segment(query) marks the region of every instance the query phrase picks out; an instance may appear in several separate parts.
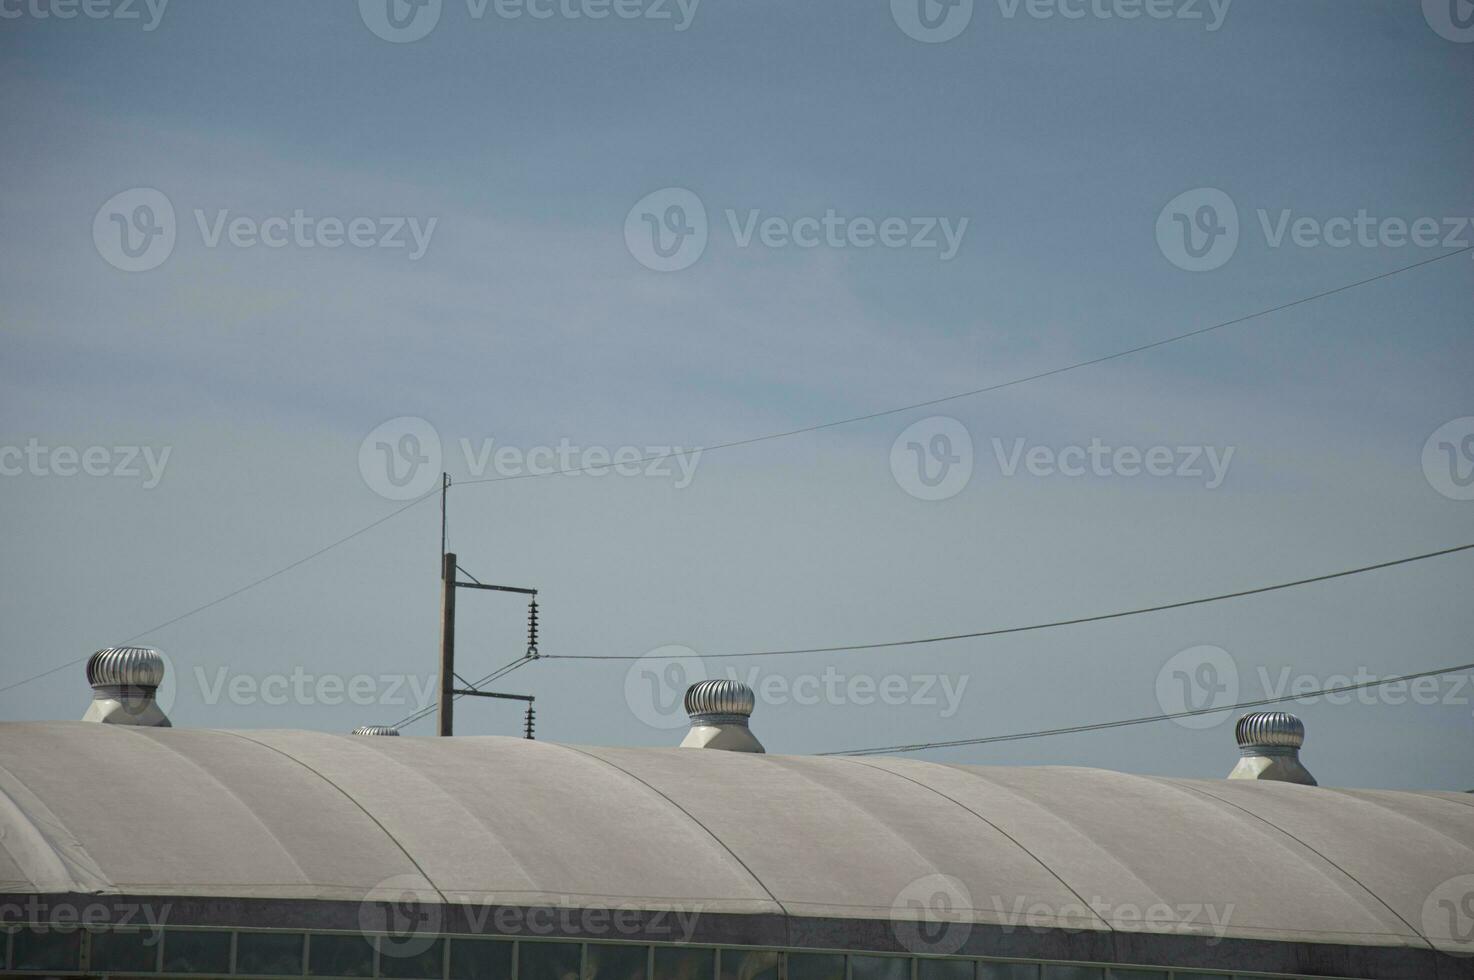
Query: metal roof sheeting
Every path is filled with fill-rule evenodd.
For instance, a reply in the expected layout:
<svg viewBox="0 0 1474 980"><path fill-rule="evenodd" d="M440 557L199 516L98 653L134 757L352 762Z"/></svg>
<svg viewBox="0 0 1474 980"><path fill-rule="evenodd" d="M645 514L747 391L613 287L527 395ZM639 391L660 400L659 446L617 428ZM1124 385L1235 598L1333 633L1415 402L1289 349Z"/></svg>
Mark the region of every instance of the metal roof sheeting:
<svg viewBox="0 0 1474 980"><path fill-rule="evenodd" d="M706 911L886 920L904 890L929 874L953 876L971 897L971 921L1001 925L1022 909L1059 910L1054 926L1092 930L1113 928L1089 904L1207 906L1230 911L1221 934L1238 938L1468 950L1431 930L1423 904L1451 876L1474 872L1474 799L1464 794L1346 790L1261 782L1154 778L1083 768L971 767L893 758L799 757L681 750L578 747L512 738L368 738L312 732L129 728L70 722L0 723L0 892L360 900L390 879L429 902L657 908L692 902ZM1210 922L1175 924L1184 935L1208 933Z"/></svg>

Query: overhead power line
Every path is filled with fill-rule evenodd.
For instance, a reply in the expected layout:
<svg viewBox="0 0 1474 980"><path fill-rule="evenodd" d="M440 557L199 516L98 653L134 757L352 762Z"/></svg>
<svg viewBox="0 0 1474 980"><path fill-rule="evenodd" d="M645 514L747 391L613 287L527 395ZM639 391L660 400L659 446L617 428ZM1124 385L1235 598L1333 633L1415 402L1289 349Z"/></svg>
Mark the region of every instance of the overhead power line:
<svg viewBox="0 0 1474 980"><path fill-rule="evenodd" d="M1474 670L1474 663L1470 663L1366 682L1324 688L1314 692L1238 702L1233 704L1105 722L1010 734L817 753L826 756L864 756L919 751L937 748L980 745L998 742L1023 740L1064 734L1083 733L1274 704L1406 682L1422 678Z"/></svg>
<svg viewBox="0 0 1474 980"><path fill-rule="evenodd" d="M1267 316L1385 279L1474 250L1474 245L1461 248L1346 284L1210 325L1111 353L981 387L896 407L793 429L685 450L648 455L624 464L631 465L689 455L695 452L705 453L755 444L886 417L1020 385L1133 355ZM461 480L455 485L462 486L610 469L613 464L595 464L490 477Z"/></svg>
<svg viewBox="0 0 1474 980"><path fill-rule="evenodd" d="M478 689L507 674L527 663L539 658L524 656L506 664L482 678L466 686L471 689ZM438 704L431 704L417 711L395 723L393 727L402 729L436 712ZM453 697L458 700L463 696L459 693L455 693Z"/></svg>
<svg viewBox="0 0 1474 980"><path fill-rule="evenodd" d="M701 447L699 451L704 453L754 444L889 416L1020 385L1132 355L1266 316L1395 276L1473 250L1474 246L1466 246L1442 254L1287 302L1152 342L986 386L897 407L798 428ZM308 555L198 607L134 635L123 642L132 642L230 599L306 563L389 520L442 490L437 487L385 516ZM463 480L455 485L461 486L605 469L610 465L587 465L536 472ZM84 661L87 657L79 657L33 675L0 687L1 694ZM655 454L627 462L631 465L687 455L698 450Z"/></svg>
<svg viewBox="0 0 1474 980"><path fill-rule="evenodd" d="M713 659L872 650L1004 635L1114 619L1198 605L1291 588L1387 568L1474 549L1474 542L1403 558L1276 584L1198 598L1122 611L1019 626L902 640L821 647L767 650L699 655L704 659ZM627 661L642 659L643 655L543 654L540 659L611 660Z"/></svg>
<svg viewBox="0 0 1474 980"><path fill-rule="evenodd" d="M126 645L213 607L290 571L352 540L401 514L439 492L438 488L412 500L381 518L363 526L305 556L199 606L122 640L119 645ZM87 660L87 655L66 662L42 672L0 687L0 694Z"/></svg>

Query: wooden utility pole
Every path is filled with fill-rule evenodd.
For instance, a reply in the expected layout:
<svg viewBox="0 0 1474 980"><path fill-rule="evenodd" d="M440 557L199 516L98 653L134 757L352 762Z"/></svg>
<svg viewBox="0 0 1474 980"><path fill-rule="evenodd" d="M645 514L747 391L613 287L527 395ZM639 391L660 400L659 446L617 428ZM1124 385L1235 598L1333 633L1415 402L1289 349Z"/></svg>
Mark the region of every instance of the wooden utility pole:
<svg viewBox="0 0 1474 980"><path fill-rule="evenodd" d="M456 589L461 588L520 594L531 596L528 625L528 646L525 656L507 667L514 668L529 660L538 659L537 639L538 621L537 616L536 589L488 584L475 580L468 582L458 581L458 567L456 553L442 551L442 620L440 682L438 709L438 736L453 735L453 705L455 697L464 695L519 700L528 704L525 728L526 738L533 739L533 696L482 691L473 686L458 689L454 684L459 679L455 671L455 619ZM506 671L498 671L479 683L484 683ZM442 484L442 495L449 484L448 476Z"/></svg>
<svg viewBox="0 0 1474 980"><path fill-rule="evenodd" d="M455 668L454 669L455 612L457 566L455 553L444 553L442 564L442 623L438 734L442 736L452 736Z"/></svg>

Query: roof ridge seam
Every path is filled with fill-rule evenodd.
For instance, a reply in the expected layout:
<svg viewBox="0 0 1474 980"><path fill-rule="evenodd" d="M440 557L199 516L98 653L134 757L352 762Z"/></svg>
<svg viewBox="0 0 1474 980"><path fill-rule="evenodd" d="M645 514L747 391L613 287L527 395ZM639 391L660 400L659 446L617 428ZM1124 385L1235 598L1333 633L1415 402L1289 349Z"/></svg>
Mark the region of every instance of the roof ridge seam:
<svg viewBox="0 0 1474 980"><path fill-rule="evenodd" d="M999 767L925 761L927 765L961 775L982 783L1038 810L1050 819L1077 835L1098 853L1104 856L1121 872L1128 875L1157 901L1165 901L1165 897L1150 883L1136 873L1136 869L1120 857L1097 836L1055 806L1020 786L1011 785L992 776L991 771ZM1010 769L1065 769L1110 775L1122 775L1118 771L1090 767L1068 766L1030 766L1026 767L1001 767Z"/></svg>
<svg viewBox="0 0 1474 980"><path fill-rule="evenodd" d="M297 860L295 856L235 788L220 778L208 768L163 740L152 737L151 733L162 729L152 726L131 726L119 725L114 727L126 733L125 737L145 738L156 748L168 752L173 758L181 761L200 773L229 797L239 803L245 814L275 843L285 860L296 869L303 882L311 882L312 877Z"/></svg>
<svg viewBox="0 0 1474 980"><path fill-rule="evenodd" d="M1345 788L1327 788L1326 792L1333 792L1352 800L1371 806L1395 819L1412 823L1421 829L1432 833L1443 839L1451 842L1465 851L1474 851L1474 847L1465 842L1454 837L1437 827L1420 820L1415 817L1388 806L1373 796L1368 796L1354 790ZM1427 797L1441 803L1441 797Z"/></svg>
<svg viewBox="0 0 1474 980"><path fill-rule="evenodd" d="M701 821L670 797L646 781L623 767L586 750L562 743L545 743L570 751L594 760L612 768L640 784L666 801L709 836L750 876L781 911L787 931L791 914L787 908L768 887L736 853L731 847Z"/></svg>
<svg viewBox="0 0 1474 980"><path fill-rule="evenodd" d="M363 813L400 851L421 876L431 887L444 905L451 904L445 895L405 847L380 821L349 793L319 770L281 749L237 731L217 730L224 734L231 735L275 752L312 773L341 794Z"/></svg>
<svg viewBox="0 0 1474 980"><path fill-rule="evenodd" d="M419 770L401 761L390 753L383 739L369 739L357 735L358 742L363 744L354 747L373 752L386 766L393 766L409 774L431 788L438 795L438 799L455 807L462 813L496 845L524 879L530 883L535 879L506 841L499 837L485 821L458 797L452 794L448 788L426 778ZM444 891L435 885L437 892L445 897ZM427 881L432 880L421 870Z"/></svg>
<svg viewBox="0 0 1474 980"><path fill-rule="evenodd" d="M1256 813L1204 788L1186 783L1171 782L1170 785L1214 799L1247 815L1297 843L1340 872L1384 908L1396 919L1401 922L1416 936L1425 942L1430 950L1438 950L1428 936L1402 916L1384 900L1345 868L1299 837ZM1162 783L1167 782L1154 777L1143 777Z"/></svg>
<svg viewBox="0 0 1474 980"><path fill-rule="evenodd" d="M847 760L876 771L885 772L912 783L945 799L984 822L1017 847L1057 881L1087 909L1113 935L1116 931L1073 887L1029 849L1001 827L960 801L937 789L903 774L875 764L863 762L856 758L848 758ZM935 763L922 763L930 766Z"/></svg>

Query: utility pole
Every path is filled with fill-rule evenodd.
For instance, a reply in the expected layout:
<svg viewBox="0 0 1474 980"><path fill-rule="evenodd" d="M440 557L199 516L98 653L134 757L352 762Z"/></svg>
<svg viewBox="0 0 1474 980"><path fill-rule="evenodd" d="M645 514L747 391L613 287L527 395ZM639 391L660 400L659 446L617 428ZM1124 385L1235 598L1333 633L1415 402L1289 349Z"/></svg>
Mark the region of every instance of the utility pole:
<svg viewBox="0 0 1474 980"><path fill-rule="evenodd" d="M455 618L456 584L456 557L454 553L444 553L442 561L442 623L438 735L451 736L453 727Z"/></svg>
<svg viewBox="0 0 1474 980"><path fill-rule="evenodd" d="M537 638L538 630L537 589L481 583L472 576L470 582L457 581L459 568L456 553L443 552L441 573L442 579L442 603L440 681L438 709L438 736L453 735L453 705L455 697L468 695L521 701L527 704L525 738L533 739L533 696L482 691L470 686L458 689L454 683L460 679L455 671L455 622L456 590L460 588L518 594L529 596L528 639L527 651L522 661L538 659Z"/></svg>
<svg viewBox="0 0 1474 980"><path fill-rule="evenodd" d="M469 689L457 689L452 693L461 695L521 701L527 704L524 725L524 738L528 740L534 740L534 707L535 697L530 695L510 694Z"/></svg>
<svg viewBox="0 0 1474 980"><path fill-rule="evenodd" d="M441 526L440 545L442 568L442 574L446 554L447 536L447 526L448 490L451 485L451 479L447 472L442 472L441 493Z"/></svg>

